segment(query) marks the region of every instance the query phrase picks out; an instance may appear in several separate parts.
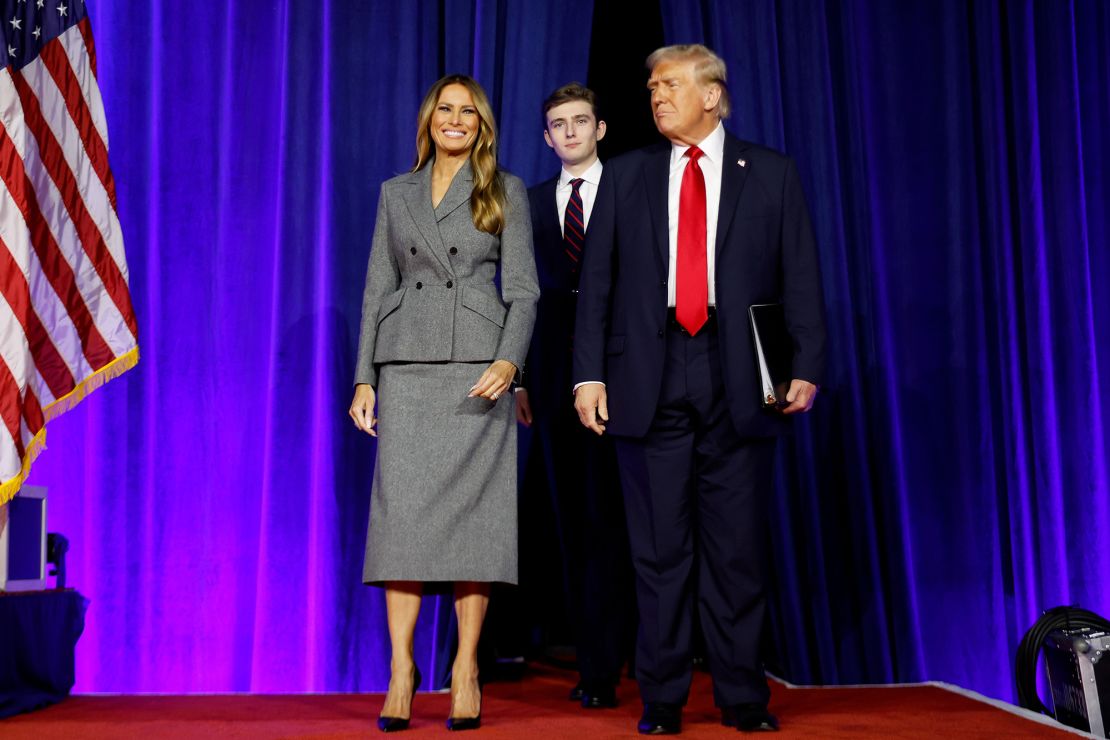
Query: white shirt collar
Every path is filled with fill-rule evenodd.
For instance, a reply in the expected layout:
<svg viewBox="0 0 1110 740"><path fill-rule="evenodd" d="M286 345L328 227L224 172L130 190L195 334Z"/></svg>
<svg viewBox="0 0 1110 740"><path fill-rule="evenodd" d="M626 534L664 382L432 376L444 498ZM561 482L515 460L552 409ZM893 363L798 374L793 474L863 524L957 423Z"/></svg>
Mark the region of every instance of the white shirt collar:
<svg viewBox="0 0 1110 740"><path fill-rule="evenodd" d="M698 147L703 153L705 158L716 164L720 164L723 160L723 153L725 141L725 132L723 123L719 122L717 126L706 138L699 142ZM691 146L672 142L672 149L671 163L674 167L683 157Z"/></svg>
<svg viewBox="0 0 1110 740"><path fill-rule="evenodd" d="M571 175L565 168L561 168L557 188L561 189L570 187L570 181L578 177L595 187L599 184L602 171L602 163L598 158L593 163L585 172L580 175Z"/></svg>

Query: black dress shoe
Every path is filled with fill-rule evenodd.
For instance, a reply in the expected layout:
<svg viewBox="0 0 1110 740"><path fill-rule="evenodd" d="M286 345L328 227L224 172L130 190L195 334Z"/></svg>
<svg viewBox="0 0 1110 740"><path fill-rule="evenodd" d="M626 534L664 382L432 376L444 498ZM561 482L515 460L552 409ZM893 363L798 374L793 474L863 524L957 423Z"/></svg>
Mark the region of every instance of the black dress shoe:
<svg viewBox="0 0 1110 740"><path fill-rule="evenodd" d="M589 686L582 690L581 706L586 709L592 709L615 708L618 704L615 687L610 685Z"/></svg>
<svg viewBox="0 0 1110 740"><path fill-rule="evenodd" d="M734 727L743 732L771 732L778 731L779 725L776 717L768 711L766 705L758 703L745 703L722 709L722 724L729 727Z"/></svg>
<svg viewBox="0 0 1110 740"><path fill-rule="evenodd" d="M402 731L408 729L410 725L410 719L385 716L380 716L377 721L378 729L383 732L393 732ZM419 686L421 681L421 675L418 668L414 665L413 685L412 694L410 698L410 715L412 701Z"/></svg>
<svg viewBox="0 0 1110 740"><path fill-rule="evenodd" d="M583 685L581 681L573 687L568 695L568 700L575 702L581 702L583 697Z"/></svg>
<svg viewBox="0 0 1110 740"><path fill-rule="evenodd" d="M658 702L650 702L645 705L643 713L638 725L638 733L648 735L679 734L681 730L681 705Z"/></svg>

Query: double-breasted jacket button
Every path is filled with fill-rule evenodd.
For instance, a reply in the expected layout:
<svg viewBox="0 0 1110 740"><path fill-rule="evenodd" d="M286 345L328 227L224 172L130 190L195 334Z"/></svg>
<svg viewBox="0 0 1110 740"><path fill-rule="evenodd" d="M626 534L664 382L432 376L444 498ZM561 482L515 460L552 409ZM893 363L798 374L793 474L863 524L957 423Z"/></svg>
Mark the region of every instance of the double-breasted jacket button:
<svg viewBox="0 0 1110 740"><path fill-rule="evenodd" d="M447 281L446 286L449 289L453 287L453 281L449 281L451 280Z"/></svg>
<svg viewBox="0 0 1110 740"><path fill-rule="evenodd" d="M451 255L455 255L458 253L458 249L456 247L452 247L448 250Z"/></svg>
<svg viewBox="0 0 1110 740"><path fill-rule="evenodd" d="M415 247L411 247L410 249L410 253L413 255L415 255L417 253L417 249Z"/></svg>
<svg viewBox="0 0 1110 740"><path fill-rule="evenodd" d="M422 289L422 282L420 282L418 281L415 286L417 290Z"/></svg>

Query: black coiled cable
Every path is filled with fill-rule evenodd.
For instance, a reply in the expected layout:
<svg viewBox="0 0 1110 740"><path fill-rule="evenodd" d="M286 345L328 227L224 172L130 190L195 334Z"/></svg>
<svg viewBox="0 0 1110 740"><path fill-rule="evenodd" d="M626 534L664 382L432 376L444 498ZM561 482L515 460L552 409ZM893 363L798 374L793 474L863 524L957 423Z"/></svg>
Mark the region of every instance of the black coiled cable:
<svg viewBox="0 0 1110 740"><path fill-rule="evenodd" d="M1021 707L1051 716L1055 716L1042 702L1037 692L1037 677L1038 659L1047 636L1055 630L1069 631L1079 629L1090 629L1110 632L1110 621L1090 611L1075 606L1060 606L1046 611L1025 634L1020 643L1016 654L1015 669L1018 702Z"/></svg>

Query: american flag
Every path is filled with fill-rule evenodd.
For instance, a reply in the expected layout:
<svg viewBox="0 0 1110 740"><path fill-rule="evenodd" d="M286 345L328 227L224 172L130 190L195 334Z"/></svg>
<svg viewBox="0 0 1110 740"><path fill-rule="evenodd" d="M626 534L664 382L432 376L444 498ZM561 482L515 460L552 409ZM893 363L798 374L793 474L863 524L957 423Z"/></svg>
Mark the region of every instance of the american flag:
<svg viewBox="0 0 1110 740"><path fill-rule="evenodd" d="M0 505L12 497L24 480L36 455L44 446L46 422L74 406L90 391L134 366L138 360L137 329L128 286L128 272L117 211L114 180L108 164L108 140L104 111L96 77L96 55L89 21L83 0L0 0L0 233Z"/></svg>

